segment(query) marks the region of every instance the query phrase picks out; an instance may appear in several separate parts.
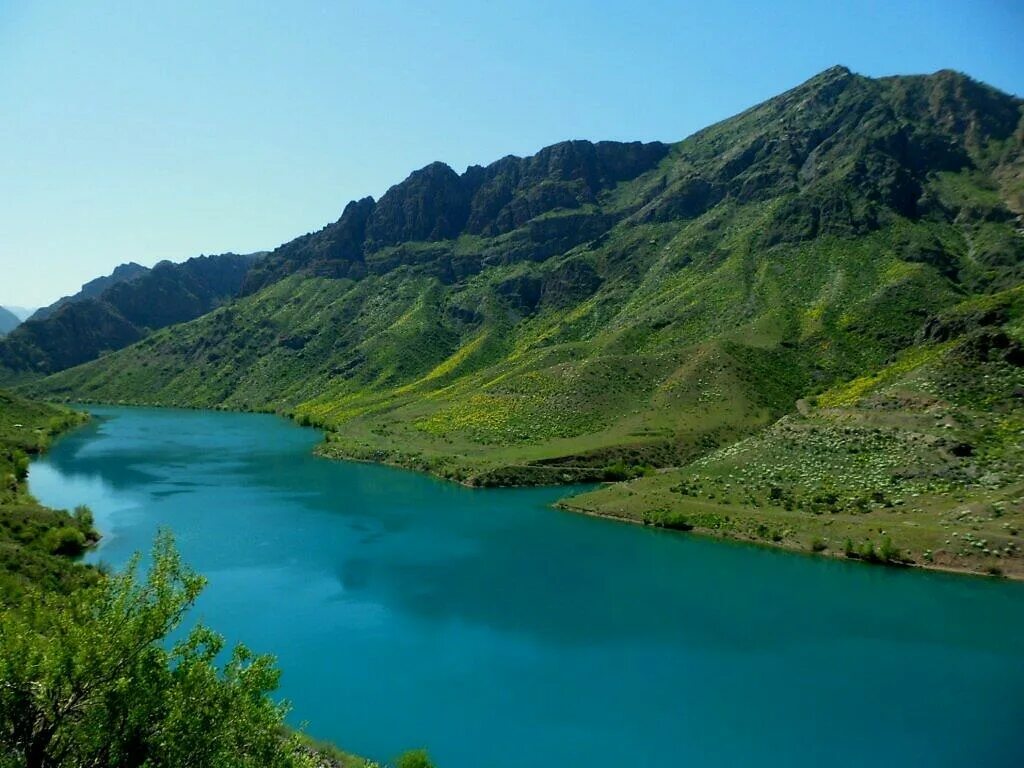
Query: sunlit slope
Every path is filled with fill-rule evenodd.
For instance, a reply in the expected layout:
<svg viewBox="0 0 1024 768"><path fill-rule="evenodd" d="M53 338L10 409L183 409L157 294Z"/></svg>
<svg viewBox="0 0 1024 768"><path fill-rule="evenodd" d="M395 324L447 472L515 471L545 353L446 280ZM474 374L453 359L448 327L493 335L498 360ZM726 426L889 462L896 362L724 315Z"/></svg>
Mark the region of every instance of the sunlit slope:
<svg viewBox="0 0 1024 768"><path fill-rule="evenodd" d="M889 364L823 392L765 430L677 469L580 496L566 503L572 509L642 522L865 559L898 561L977 571L1024 575L1024 554L1019 534L1024 526L1024 303L1024 291L1018 288L986 297L970 299L939 315L925 330L920 345L902 352Z"/></svg>

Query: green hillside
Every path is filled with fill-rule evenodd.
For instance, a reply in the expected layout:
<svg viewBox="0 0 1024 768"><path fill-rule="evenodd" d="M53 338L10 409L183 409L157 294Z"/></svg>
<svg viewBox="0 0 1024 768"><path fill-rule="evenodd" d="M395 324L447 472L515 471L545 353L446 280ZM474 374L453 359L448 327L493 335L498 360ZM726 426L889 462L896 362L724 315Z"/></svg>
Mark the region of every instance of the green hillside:
<svg viewBox="0 0 1024 768"><path fill-rule="evenodd" d="M1005 447L1017 421L1021 328L1016 289L1024 276L1024 102L954 73L869 80L837 66L794 89L674 145L565 142L527 158L510 157L460 175L440 163L425 167L381 197L351 203L337 223L280 247L248 273L242 297L189 323L162 329L129 348L34 383L29 390L54 398L282 411L327 429L326 455L398 463L469 483L496 484L627 478L661 468L686 467L600 492L575 506L652 522L692 506L695 497L666 491L734 448L768 455L785 443L784 462L802 462L792 428L814 435L826 453L838 423L885 424L899 442L918 432L914 397L879 406L872 393L956 371L965 382L998 365L989 389L960 403L961 385L933 392L937 405L971 426L963 438L977 449L978 482L954 474L948 486L1017 503L1010 487L1017 454ZM793 473L764 492L802 497L820 492L817 482ZM836 495L875 494L836 464ZM769 524L767 542L812 546L795 522L777 542ZM794 503L792 512L817 532L820 515ZM858 544L872 537L851 527ZM990 473L989 460L1006 465Z"/></svg>
<svg viewBox="0 0 1024 768"><path fill-rule="evenodd" d="M799 403L798 409L759 434L725 447L685 466L566 500L565 508L630 521L855 558L1024 577L1021 532L1024 520L1024 289L964 302L942 317L927 342L901 353L889 364ZM967 327L966 333L948 340L951 328Z"/></svg>

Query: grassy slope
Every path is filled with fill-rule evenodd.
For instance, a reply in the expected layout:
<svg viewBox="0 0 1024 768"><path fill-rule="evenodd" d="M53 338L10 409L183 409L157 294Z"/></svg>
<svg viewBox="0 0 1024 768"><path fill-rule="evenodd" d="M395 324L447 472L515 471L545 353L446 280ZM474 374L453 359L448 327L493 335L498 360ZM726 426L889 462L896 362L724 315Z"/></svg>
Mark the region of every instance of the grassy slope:
<svg viewBox="0 0 1024 768"><path fill-rule="evenodd" d="M569 509L650 524L851 557L1024 577L1021 532L1024 522L1024 350L1019 343L1024 339L1024 293L1018 289L995 298L1016 305L1015 318L1006 324L1007 338L996 331L980 331L965 338L914 348L876 372L828 390L762 432L683 467L579 496L563 503Z"/></svg>
<svg viewBox="0 0 1024 768"><path fill-rule="evenodd" d="M582 467L609 468L619 463L669 466L765 426L789 410L809 386L880 366L934 309L956 302L956 292L927 266L896 259L893 242L938 231L956 243L957 233L945 225L899 222L865 239L829 238L778 247L743 280L737 279L751 259L749 234L760 222L749 210L715 210L706 217L746 222L717 254L692 256L690 240L709 225L705 218L686 225L644 226L618 229L598 248L541 264L516 265L478 275L462 285L447 286L409 270L356 282L294 277L192 323L160 332L118 355L49 378L42 391L51 396L167 404L283 410L332 430L325 453L396 462L464 480L515 479L510 473L555 480ZM551 306L521 319L492 297L504 282L538 276L580 260L606 263L607 280L595 294L569 307ZM483 320L463 327L445 320L448 307L482 305ZM537 463L573 469L538 469Z"/></svg>
<svg viewBox="0 0 1024 768"><path fill-rule="evenodd" d="M326 455L399 463L474 484L625 478L653 467L680 467L687 478L703 455L761 433L740 446L790 467L815 445L819 455L846 444L840 425L852 420L870 431L892 426L895 446L931 433L916 422L912 401L885 408L863 398L793 416L798 399L840 397L844 380L873 389L872 375L887 369L885 381L912 384L914 371L941 371L955 346L985 326L1014 328L1010 318L982 322L968 311L970 303L1020 284L1024 247L1014 213L1024 211L1020 128L1012 139L989 139L973 128L956 136L966 157L951 161L942 154L948 124L957 124L965 82L945 75L885 82L832 73L677 144L658 168L606 191L591 209L552 212L507 235L397 245L367 255L368 276L356 281L296 274L188 324L155 333L138 345L34 385L49 397L281 411L329 429ZM642 519L708 505L667 489L681 484L672 471L575 501L578 508ZM717 530L800 547L837 542L820 515L779 527L772 504L750 504L751 524ZM905 169L895 168L893 116L920 121L917 153L939 152L922 176L917 212L903 215L897 201ZM535 229L556 233L596 211L620 222L602 235L541 261L516 257ZM893 538L897 549L938 552L936 541L911 537L851 516L848 535L856 544ZM831 467L837 497L864 493L871 467L845 463ZM987 406L969 408L971 423L1002 430L998 409L1016 407L1008 392L992 391ZM961 312L969 321L951 327L952 347L929 347L922 331L934 318ZM794 478L785 493L798 497L821 495L819 479ZM987 503L990 489L960 478L963 503ZM724 191L708 203L692 206L696 180ZM959 370L978 376L991 361L962 356ZM478 265L456 279L437 265ZM808 156L800 155L802 141L820 142ZM1015 499L1004 471L1000 490ZM941 396L956 410L956 391ZM815 440L793 439L793 429Z"/></svg>
<svg viewBox="0 0 1024 768"><path fill-rule="evenodd" d="M91 572L76 565L68 557L96 539L89 515L74 515L42 507L28 494L25 483L29 456L44 450L54 436L84 421L84 415L62 408L31 401L4 391L0 391L0 534L0 599L6 603L16 598L28 584L37 584L49 589L67 591L91 577Z"/></svg>

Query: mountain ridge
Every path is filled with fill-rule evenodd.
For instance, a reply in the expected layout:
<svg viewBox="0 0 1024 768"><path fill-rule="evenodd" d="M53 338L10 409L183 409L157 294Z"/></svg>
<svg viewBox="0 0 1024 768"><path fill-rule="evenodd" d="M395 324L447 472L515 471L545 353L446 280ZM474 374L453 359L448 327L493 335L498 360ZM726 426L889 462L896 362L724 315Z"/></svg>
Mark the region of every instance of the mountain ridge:
<svg viewBox="0 0 1024 768"><path fill-rule="evenodd" d="M149 272L149 268L135 262L126 262L115 267L111 274L95 278L82 285L80 290L74 294L62 297L50 305L37 309L28 319L39 321L50 317L63 306L92 298L99 298L105 290L119 283L131 281Z"/></svg>
<svg viewBox="0 0 1024 768"><path fill-rule="evenodd" d="M634 177L664 156L668 148L662 143L576 141L557 142L528 157L506 156L487 166L471 165L461 175L439 160L412 172L404 181L390 187L378 202L369 196L349 203L337 222L291 241L272 251L259 270L247 279L244 293L251 293L305 265L316 275L318 268L330 276L360 275L366 268L366 256L387 247L410 241L435 242L464 234L490 236L505 234L533 219L556 208L575 209L594 202L595 195L619 178ZM326 269L323 255L336 262L348 262L347 269Z"/></svg>

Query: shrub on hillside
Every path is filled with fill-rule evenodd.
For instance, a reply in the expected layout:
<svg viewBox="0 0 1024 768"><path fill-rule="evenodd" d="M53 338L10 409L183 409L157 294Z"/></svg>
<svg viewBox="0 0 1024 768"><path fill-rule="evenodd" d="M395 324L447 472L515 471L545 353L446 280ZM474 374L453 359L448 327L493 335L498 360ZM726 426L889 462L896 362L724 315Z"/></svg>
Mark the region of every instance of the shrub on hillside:
<svg viewBox="0 0 1024 768"><path fill-rule="evenodd" d="M44 539L45 547L51 554L76 557L84 552L86 545L86 538L84 533L76 527L65 525L47 532Z"/></svg>
<svg viewBox="0 0 1024 768"><path fill-rule="evenodd" d="M289 768L313 765L312 760L283 729L284 706L268 698L279 680L271 659L238 646L223 666L216 665L225 644L219 636L201 625L173 644L166 639L180 624L203 587L204 580L183 566L169 536L161 534L154 548L152 565L144 581L140 576L137 557L123 573L77 591L72 599L49 592L31 591L16 607L0 613L0 742L3 746L2 764L28 767L101 765L110 768L217 766L221 768Z"/></svg>
<svg viewBox="0 0 1024 768"><path fill-rule="evenodd" d="M396 762L396 768L433 768L433 764L430 760L428 754L425 750L411 750L401 755Z"/></svg>

